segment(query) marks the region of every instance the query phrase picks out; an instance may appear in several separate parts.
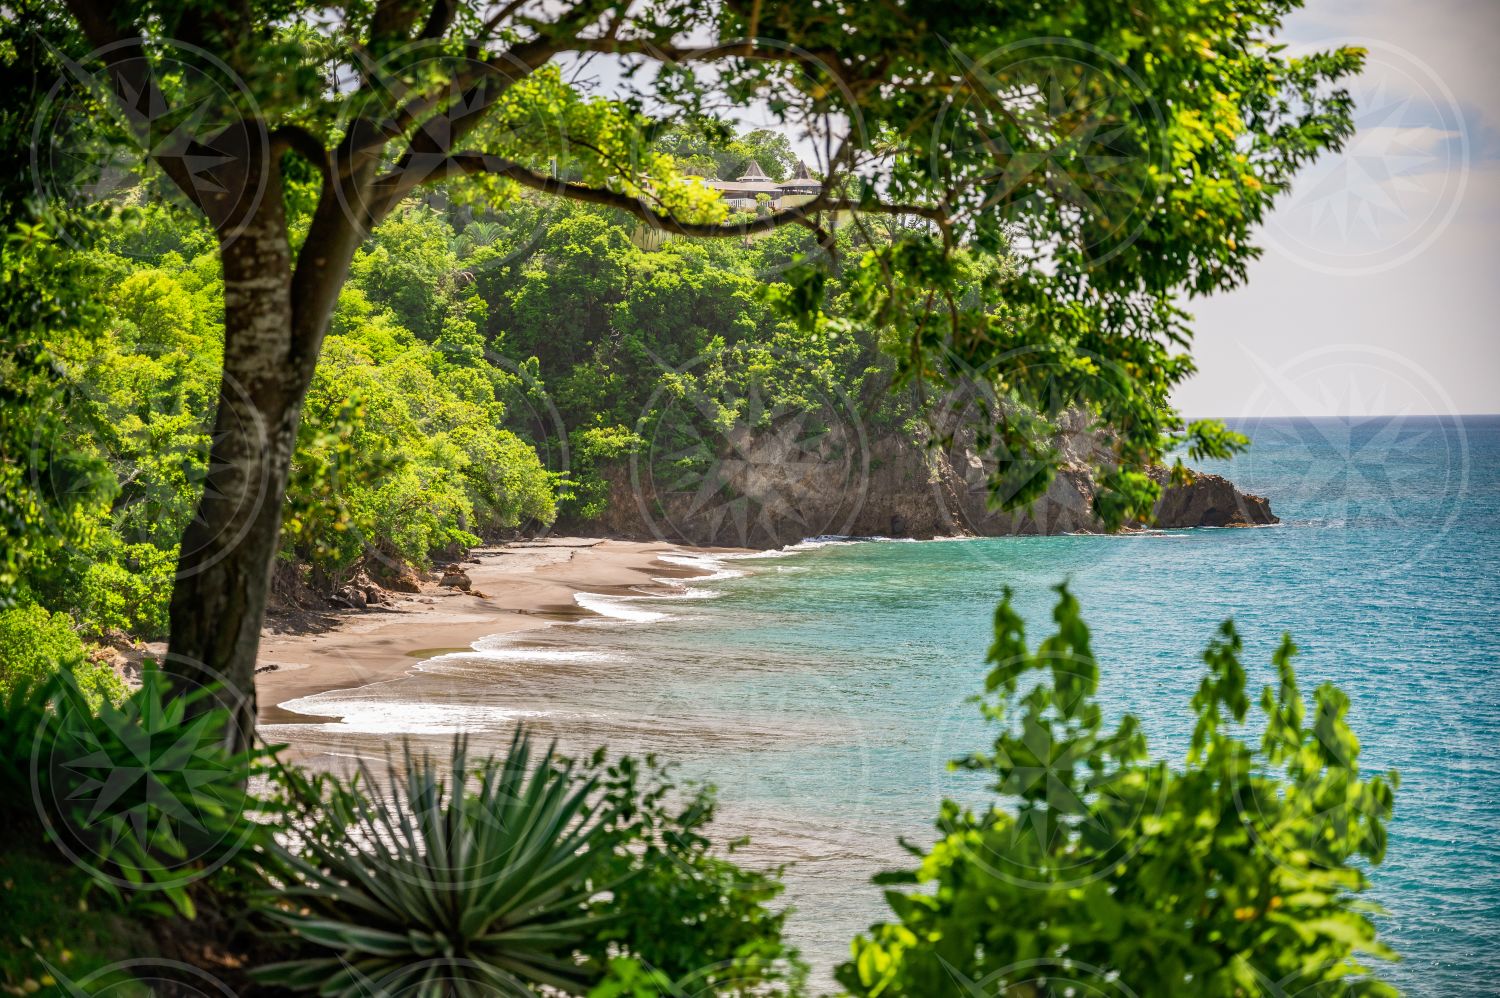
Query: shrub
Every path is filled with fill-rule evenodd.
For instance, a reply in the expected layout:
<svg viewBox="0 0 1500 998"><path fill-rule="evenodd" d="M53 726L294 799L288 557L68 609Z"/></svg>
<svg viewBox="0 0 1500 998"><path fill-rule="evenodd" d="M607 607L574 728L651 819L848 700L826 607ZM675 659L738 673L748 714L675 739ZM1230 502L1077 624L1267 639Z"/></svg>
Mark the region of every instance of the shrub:
<svg viewBox="0 0 1500 998"><path fill-rule="evenodd" d="M590 769L599 773L608 806L606 822L615 839L607 876L612 890L593 904L604 919L588 950L598 964L608 963L609 976L592 995L631 995L642 982L670 982L660 994L769 995L801 992L807 969L794 949L781 936L790 909L773 910L769 905L782 893L781 869L762 871L743 868L730 858L744 840L730 841L722 854L705 833L715 814L715 793L711 786L678 791L667 769L648 756L643 764L629 756L607 765L601 750L591 761Z"/></svg>
<svg viewBox="0 0 1500 998"><path fill-rule="evenodd" d="M43 680L14 688L2 703L0 786L8 805L37 810L49 838L108 895L145 910L193 917L190 886L235 859L254 857L268 835L250 816L261 805L246 789L249 779L263 770L261 761L267 750L232 754L223 736L230 712L219 707L188 713L209 690L174 696L163 674L148 664L141 687L116 706L107 699L95 705L66 668Z"/></svg>
<svg viewBox="0 0 1500 998"><path fill-rule="evenodd" d="M610 486L600 470L611 462L619 460L638 450L644 443L641 437L621 426L594 426L575 430L570 435L570 444L573 463L572 474L572 486L565 503L566 512L581 520L592 520L601 517L608 506Z"/></svg>
<svg viewBox="0 0 1500 998"><path fill-rule="evenodd" d="M997 610L983 713L1002 726L991 751L959 760L958 766L993 776L998 801L977 814L945 801L938 824L942 836L914 870L880 876L877 883L923 885L920 892L889 891L887 897L896 919L853 941L853 959L839 968L838 979L855 995L928 995L948 992L965 980L974 993L1063 993L1125 986L1140 993L1217 996L1271 993L1394 994L1367 974L1361 956L1389 957L1358 894L1368 886L1362 865L1381 862L1396 778L1359 778L1357 740L1344 719L1349 702L1333 685L1320 686L1309 724L1292 665L1295 649L1288 637L1274 656L1280 684L1263 692L1264 733L1256 746L1238 729L1249 708L1239 637L1229 621L1203 655L1209 670L1191 704L1197 720L1186 764L1179 772L1150 759L1137 719L1127 713L1112 731L1105 728L1097 700L1098 670L1076 602L1064 587L1054 615L1059 631L1031 654L1008 594Z"/></svg>
<svg viewBox="0 0 1500 998"><path fill-rule="evenodd" d="M7 694L16 689L41 680L53 674L63 665L79 666L83 661L84 649L69 617L62 613L51 613L35 604L0 611L0 694Z"/></svg>
<svg viewBox="0 0 1500 998"><path fill-rule="evenodd" d="M89 566L83 573L79 605L83 628L91 634L101 635L111 630L118 630L150 640L166 636L168 628L168 611L176 558L175 551L162 549L150 544L134 544L121 547L117 559L100 560Z"/></svg>
<svg viewBox="0 0 1500 998"><path fill-rule="evenodd" d="M287 930L304 955L254 972L265 983L326 994L532 994L535 987L579 995L594 986L613 994L642 980L669 980L696 993L769 995L800 987L806 968L780 937L786 914L765 906L782 891L776 873L747 871L713 852L703 830L713 815L713 792L705 787L679 798L663 767L627 757L609 764L602 750L581 768L547 751L534 763L528 734L519 730L505 756L470 763L463 739L454 741L449 771L467 776L447 787L432 760L408 751L390 773L390 800L373 795L373 775L363 766L352 781L285 768L279 776L292 804L291 840L279 859L278 884L260 906Z"/></svg>
<svg viewBox="0 0 1500 998"><path fill-rule="evenodd" d="M537 985L577 994L586 984L589 971L575 954L600 925L585 903L600 888L596 878L609 854L595 782L575 779L573 767L548 750L534 761L529 736L518 731L507 754L471 765L463 739L455 740L450 761L453 784L443 781L432 758L405 750L402 764L390 766L391 800L364 792L358 784L375 785L366 767L351 785L331 778L314 782L290 773L291 786L304 807L295 825L306 853L283 855L289 886L267 897L264 908L308 952L305 956L258 969L256 977L269 984L327 995L488 993L527 994Z"/></svg>
<svg viewBox="0 0 1500 998"><path fill-rule="evenodd" d="M65 613L51 613L37 604L0 611L0 697L40 684L62 671L67 673L88 704L96 710L103 701L118 702L126 693L124 683L110 667L86 660L82 643L74 628L72 619Z"/></svg>

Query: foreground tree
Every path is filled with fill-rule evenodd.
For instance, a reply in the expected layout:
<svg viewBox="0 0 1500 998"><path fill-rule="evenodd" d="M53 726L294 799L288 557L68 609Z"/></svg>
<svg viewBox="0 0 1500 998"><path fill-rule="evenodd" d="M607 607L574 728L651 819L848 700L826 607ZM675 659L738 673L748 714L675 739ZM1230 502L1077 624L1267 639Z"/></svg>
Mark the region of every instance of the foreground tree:
<svg viewBox="0 0 1500 998"><path fill-rule="evenodd" d="M1044 490L1056 459L1048 441L1068 408L1085 407L1113 434L1100 511L1110 523L1147 515L1157 490L1143 471L1186 435L1194 452L1224 454L1237 441L1213 423L1183 427L1167 406L1168 390L1191 370L1181 298L1235 286L1255 252L1250 231L1301 163L1341 142L1350 129L1348 98L1332 85L1359 65L1354 50L1292 59L1269 44L1289 1L1237 0L1207 6L1164 0L1144 5L884 2L835 6L806 2L654 3L398 0L354 4L101 0L21 0L15 12L51 33L70 24L78 33L57 52L65 81L104 82L37 123L37 178L49 192L96 194L101 164L87 156L110 110L167 186L206 216L219 239L224 287L223 374L203 499L183 538L170 614L173 667L184 686L219 680L235 691L242 736L254 731L253 668L298 420L335 301L357 247L394 207L425 185L446 184L450 196L496 207L523 191L613 207L678 237L747 236L790 224L806 227L822 246L769 291L779 306L817 327L827 269L841 264L831 229L887 220L882 238L855 240L853 317L883 329L904 383L941 390L975 382L1006 404L986 407L999 501L1024 504ZM713 129L747 106L766 109L817 153L822 192L803 203L740 218L653 142L662 123ZM291 231L287 180L313 171L320 186L306 231ZM605 64L618 89L610 99L567 82L565 73Z"/></svg>

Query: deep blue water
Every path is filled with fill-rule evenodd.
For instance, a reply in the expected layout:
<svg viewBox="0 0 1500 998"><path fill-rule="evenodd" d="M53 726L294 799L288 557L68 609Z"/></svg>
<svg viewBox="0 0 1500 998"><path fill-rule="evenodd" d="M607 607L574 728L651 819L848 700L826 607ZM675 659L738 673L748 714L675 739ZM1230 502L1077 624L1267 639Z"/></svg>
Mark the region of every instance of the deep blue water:
<svg viewBox="0 0 1500 998"><path fill-rule="evenodd" d="M616 602L617 612L660 618L563 626L527 634L525 646L507 645L440 663L422 676L382 689L386 722L397 701L441 710L478 734L502 733L521 711L581 742L605 740L620 750L657 750L722 787L725 827L755 836L750 858L795 862L788 876L794 935L821 969L844 958L849 936L885 913L868 875L903 859L896 835L926 839L940 798L973 792L944 766L949 757L986 744L985 729L967 698L980 689L990 615L1003 586L1012 587L1034 640L1046 634L1056 583L1069 581L1093 631L1107 709L1140 715L1155 753L1181 759L1192 722L1187 705L1202 672L1198 654L1221 620L1233 615L1246 639L1246 662L1257 688L1272 677L1269 655L1284 630L1302 647L1299 672L1304 692L1329 679L1349 693L1365 771L1399 770L1401 778L1387 861L1372 872L1383 937L1406 958L1381 974L1412 994L1493 993L1500 975L1500 418L1361 420L1262 420L1243 426L1255 443L1250 453L1211 469L1268 498L1284 524L1272 528L911 543L830 544L728 563L746 575L697 584L698 599Z"/></svg>

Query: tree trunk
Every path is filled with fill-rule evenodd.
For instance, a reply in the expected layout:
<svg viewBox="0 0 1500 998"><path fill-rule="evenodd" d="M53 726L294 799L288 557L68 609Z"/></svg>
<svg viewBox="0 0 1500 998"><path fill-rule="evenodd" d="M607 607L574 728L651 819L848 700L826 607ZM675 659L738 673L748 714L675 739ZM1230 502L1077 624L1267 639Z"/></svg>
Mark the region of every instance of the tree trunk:
<svg viewBox="0 0 1500 998"><path fill-rule="evenodd" d="M239 748L250 746L255 722L254 672L273 559L277 551L282 508L302 401L317 359L295 349L291 283L292 265L279 176L274 161L259 197L232 232L221 233L225 334L221 388L213 428L205 483L196 514L183 535L171 605L167 670L180 694L215 685L218 692L193 705L194 712L220 703L231 711L235 724L229 735Z"/></svg>

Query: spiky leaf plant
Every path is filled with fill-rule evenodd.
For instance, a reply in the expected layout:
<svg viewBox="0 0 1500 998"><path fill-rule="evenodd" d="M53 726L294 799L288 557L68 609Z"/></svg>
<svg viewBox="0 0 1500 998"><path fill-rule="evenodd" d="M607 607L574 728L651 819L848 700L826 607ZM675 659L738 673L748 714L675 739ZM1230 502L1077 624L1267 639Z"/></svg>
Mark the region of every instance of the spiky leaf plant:
<svg viewBox="0 0 1500 998"><path fill-rule="evenodd" d="M406 746L399 764L389 765L389 794L376 793L377 782L364 764L352 782L289 777L305 806L299 855L286 855L289 885L267 900L267 912L307 948L307 956L260 969L255 975L266 983L332 996L382 994L421 996L482 994L531 995L541 986L581 994L592 975L577 951L600 921L583 906L603 886L596 881L611 848L595 781L579 778L551 746L534 761L529 734L518 730L507 753L471 764L465 739L456 739L446 767Z"/></svg>

